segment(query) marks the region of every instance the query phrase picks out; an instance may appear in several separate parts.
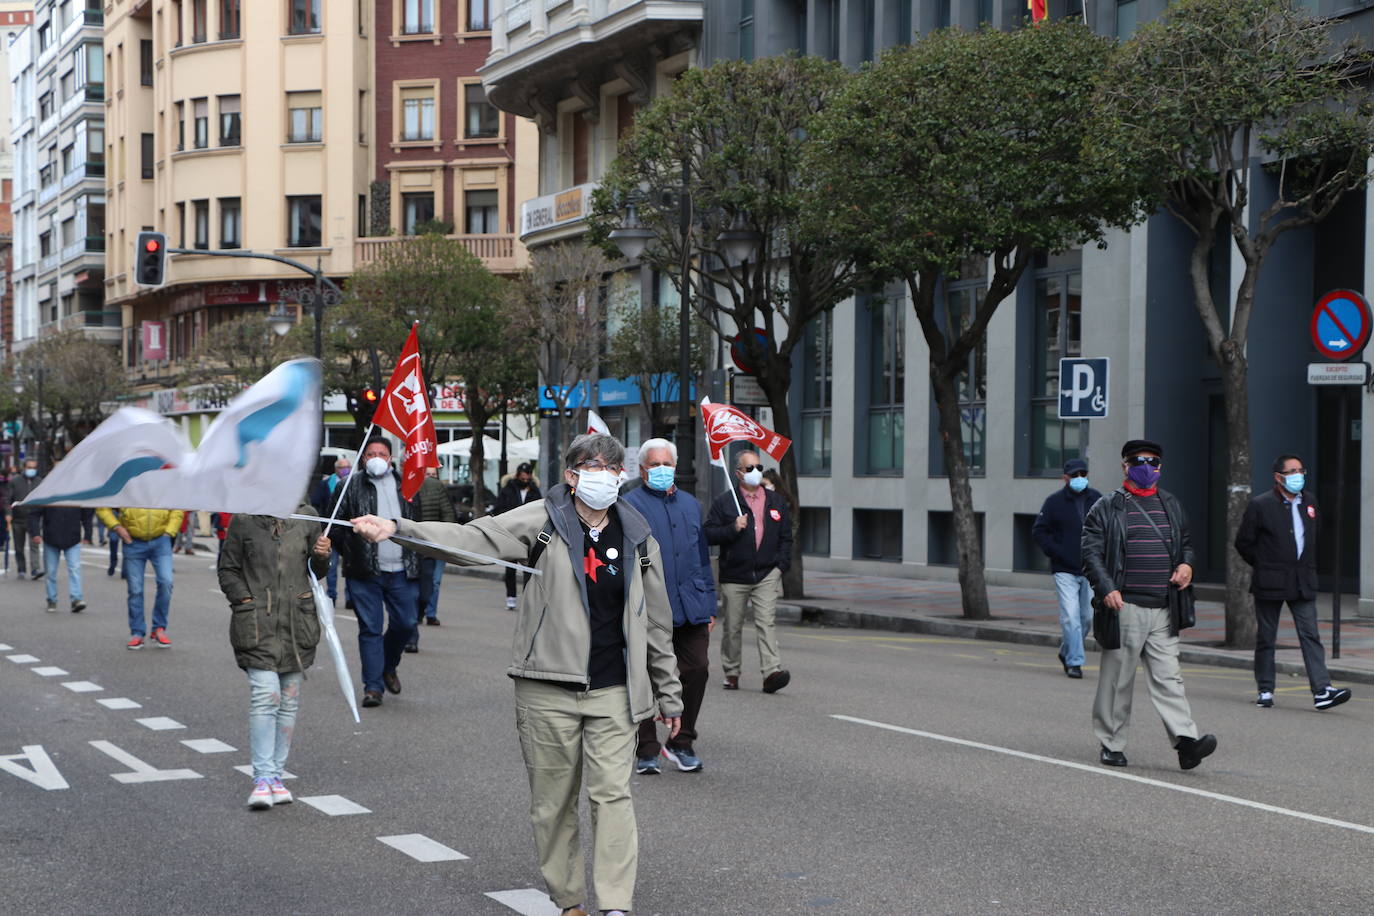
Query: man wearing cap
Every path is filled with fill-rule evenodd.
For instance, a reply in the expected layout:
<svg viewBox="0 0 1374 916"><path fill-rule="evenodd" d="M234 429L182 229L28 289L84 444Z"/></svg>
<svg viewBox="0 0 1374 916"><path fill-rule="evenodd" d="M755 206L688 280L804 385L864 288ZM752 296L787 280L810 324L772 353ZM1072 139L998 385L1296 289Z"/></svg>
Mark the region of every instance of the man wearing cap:
<svg viewBox="0 0 1374 916"><path fill-rule="evenodd" d="M531 464L527 462L519 464L515 473L498 494L492 514L499 515L521 506L527 502L539 500L542 496L540 489L533 480L533 469ZM506 601L506 609L512 611L517 611L516 588L516 570L508 567L505 571Z"/></svg>
<svg viewBox="0 0 1374 916"><path fill-rule="evenodd" d="M1061 640L1058 656L1067 678L1081 679L1085 659L1083 641L1090 628L1092 589L1082 570L1080 543L1083 521L1088 511L1102 496L1098 491L1089 487L1087 462L1080 458L1072 458L1064 464L1063 487L1047 497L1033 526L1032 534L1037 544L1050 560L1053 578L1057 590L1060 610Z"/></svg>
<svg viewBox="0 0 1374 916"><path fill-rule="evenodd" d="M1094 589L1094 605L1107 615L1094 630L1103 649L1093 713L1094 730L1100 742L1099 762L1111 766L1126 766L1125 747L1138 660L1145 663L1150 698L1178 754L1179 766L1185 770L1194 768L1218 746L1214 734L1199 735L1185 693L1178 659L1180 615L1171 609L1170 591L1190 588L1195 557L1186 516L1177 498L1157 486L1163 463L1162 447L1149 440L1130 440L1122 448L1124 484L1090 508L1083 526L1081 548L1083 571Z"/></svg>

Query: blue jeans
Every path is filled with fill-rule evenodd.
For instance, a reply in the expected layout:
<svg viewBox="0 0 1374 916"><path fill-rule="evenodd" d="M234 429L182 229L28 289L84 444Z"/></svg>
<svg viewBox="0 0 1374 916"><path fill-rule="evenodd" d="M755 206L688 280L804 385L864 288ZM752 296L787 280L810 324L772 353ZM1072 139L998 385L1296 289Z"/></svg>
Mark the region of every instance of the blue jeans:
<svg viewBox="0 0 1374 916"><path fill-rule="evenodd" d="M420 559L420 572L418 581L417 616L417 626L408 645L417 647L421 628L418 624L421 617L437 620L437 602L445 564L433 558L424 557Z"/></svg>
<svg viewBox="0 0 1374 916"><path fill-rule="evenodd" d="M65 549L60 549L45 543L43 545L46 574L45 579L47 602L57 602L57 570L60 558L65 558L68 574L68 590L70 599L73 603L82 600L81 560L81 544L77 544Z"/></svg>
<svg viewBox="0 0 1374 916"><path fill-rule="evenodd" d="M332 599L337 598L337 573L340 560L340 554L336 551L331 551L329 563L326 576L327 594Z"/></svg>
<svg viewBox="0 0 1374 916"><path fill-rule="evenodd" d="M1085 658L1083 640L1091 632L1092 614L1091 602L1093 595L1091 587L1086 577L1069 573L1055 572L1053 576L1058 595L1059 607L1059 616L1062 638L1060 654L1067 666L1083 666Z"/></svg>
<svg viewBox="0 0 1374 916"><path fill-rule="evenodd" d="M299 703L299 691L304 675L300 672L281 673L250 668L246 670L250 688L250 713L249 717L251 761L254 778L281 779L289 752Z"/></svg>
<svg viewBox="0 0 1374 916"><path fill-rule="evenodd" d="M377 576L349 580L359 627L359 647L364 691L383 691L382 673L396 671L406 644L413 638L416 628L418 592L418 581L407 579L404 571L380 572Z"/></svg>
<svg viewBox="0 0 1374 916"><path fill-rule="evenodd" d="M147 623L144 609L144 574L148 560L152 561L157 588L153 611L152 625L154 629L167 627L173 585L172 544L170 536L163 535L147 541L135 539L124 546L124 558L123 575L127 585L129 626L132 635L145 636Z"/></svg>

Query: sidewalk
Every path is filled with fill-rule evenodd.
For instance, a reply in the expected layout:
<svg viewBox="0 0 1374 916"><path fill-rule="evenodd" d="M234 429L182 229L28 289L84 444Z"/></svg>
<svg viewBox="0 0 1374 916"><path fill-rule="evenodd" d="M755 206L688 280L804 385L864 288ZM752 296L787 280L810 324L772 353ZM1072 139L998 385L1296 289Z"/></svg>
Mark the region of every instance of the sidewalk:
<svg viewBox="0 0 1374 916"><path fill-rule="evenodd" d="M920 633L993 640L1058 648L1060 639L1057 598L1053 590L988 586L992 620L974 621L963 619L959 585L955 582L867 576L816 571L805 572L806 598L779 603L778 619L794 623ZM1354 599L1343 602L1341 658L1332 660L1330 597L1325 595L1318 601L1321 634L1331 675L1337 684L1345 682L1374 683L1374 619L1356 617ZM1217 602L1197 602L1197 626L1182 633L1181 659L1186 663L1252 669L1253 652L1221 649L1224 636L1223 606ZM1291 618L1285 609L1281 619L1275 665L1279 674L1303 674L1302 658Z"/></svg>

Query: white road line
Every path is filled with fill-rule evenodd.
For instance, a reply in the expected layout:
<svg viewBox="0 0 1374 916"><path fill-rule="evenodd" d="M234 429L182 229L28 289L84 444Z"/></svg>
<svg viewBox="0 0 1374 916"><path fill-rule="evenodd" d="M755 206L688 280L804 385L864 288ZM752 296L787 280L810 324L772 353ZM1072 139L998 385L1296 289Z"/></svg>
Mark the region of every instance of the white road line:
<svg viewBox="0 0 1374 916"><path fill-rule="evenodd" d="M251 764L234 766L233 769L247 776L253 776L253 770ZM281 777L284 780L288 780L297 779L296 775L288 771L284 771Z"/></svg>
<svg viewBox="0 0 1374 916"><path fill-rule="evenodd" d="M63 682L62 686L76 693L82 693L99 692L104 690L104 688L90 681L71 681L69 682Z"/></svg>
<svg viewBox="0 0 1374 916"><path fill-rule="evenodd" d="M67 676L69 672L59 667L53 666L41 666L29 669L34 673L44 677Z"/></svg>
<svg viewBox="0 0 1374 916"><path fill-rule="evenodd" d="M560 916L560 908L556 906L546 894L533 888L519 889L486 893L485 896L524 916Z"/></svg>
<svg viewBox="0 0 1374 916"><path fill-rule="evenodd" d="M168 717L148 717L136 719L138 723L154 731L182 729L186 728L186 726Z"/></svg>
<svg viewBox="0 0 1374 916"><path fill-rule="evenodd" d="M88 742L91 746L131 768L131 772L110 774L112 778L121 783L130 784L165 781L201 779L202 775L190 769L175 769L161 770L122 750L110 742L101 740Z"/></svg>
<svg viewBox="0 0 1374 916"><path fill-rule="evenodd" d="M7 644L0 644L0 652L12 651L13 647Z"/></svg>
<svg viewBox="0 0 1374 916"><path fill-rule="evenodd" d="M465 855L421 834L396 835L376 837L379 841L421 862L459 861L469 859Z"/></svg>
<svg viewBox="0 0 1374 916"><path fill-rule="evenodd" d="M116 698L105 698L97 699L98 703L108 709L115 710L142 708L141 704L128 698L122 697Z"/></svg>
<svg viewBox="0 0 1374 916"><path fill-rule="evenodd" d="M363 814L370 814L370 810L339 795L325 795L321 796L298 797L298 800L317 809L323 813L332 816Z"/></svg>
<svg viewBox="0 0 1374 916"><path fill-rule="evenodd" d="M1374 826L1359 824L1178 784L1073 761L1068 761L1003 747L845 715L831 715L835 719L886 730L930 739L975 749L989 751L1028 760L1077 770L1095 775L1115 778L1254 809L1363 833L1374 834Z"/></svg>
<svg viewBox="0 0 1374 916"><path fill-rule="evenodd" d="M236 748L218 739L209 738L207 739L195 739L183 740L179 743L193 750L203 754L234 752Z"/></svg>
<svg viewBox="0 0 1374 916"><path fill-rule="evenodd" d="M7 656L9 660L17 664L32 664L40 661L37 657L26 654L16 654Z"/></svg>

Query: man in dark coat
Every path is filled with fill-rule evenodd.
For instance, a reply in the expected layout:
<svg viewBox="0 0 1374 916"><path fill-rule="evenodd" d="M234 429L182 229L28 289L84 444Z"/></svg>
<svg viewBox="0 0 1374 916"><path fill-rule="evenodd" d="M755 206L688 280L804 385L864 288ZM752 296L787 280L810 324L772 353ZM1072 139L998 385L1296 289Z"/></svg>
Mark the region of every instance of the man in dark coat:
<svg viewBox="0 0 1374 916"><path fill-rule="evenodd" d="M1064 486L1047 497L1032 529L1034 540L1050 560L1060 607L1061 645L1057 654L1068 678L1081 679L1084 657L1083 641L1090 629L1092 588L1082 571L1080 546L1082 525L1088 511L1102 495L1089 486L1087 464L1082 458L1072 458L1064 464Z"/></svg>
<svg viewBox="0 0 1374 916"><path fill-rule="evenodd" d="M498 494L492 514L498 515L542 498L542 493L532 477L532 465L528 463L521 463L512 477L502 488ZM512 611L517 611L516 586L516 571L508 567L505 571L506 601L506 609Z"/></svg>
<svg viewBox="0 0 1374 916"><path fill-rule="evenodd" d="M1352 696L1349 689L1332 687L1318 630L1316 604L1317 588L1316 555L1320 517L1313 494L1305 489L1306 474L1302 460L1294 454L1280 455L1273 464L1274 489L1251 498L1235 540L1236 551L1254 570L1251 586L1258 626L1253 667L1258 690L1256 706L1269 709L1274 703L1275 672L1274 655L1279 617L1284 603L1288 604L1296 628L1315 708L1322 711L1345 702Z"/></svg>
<svg viewBox="0 0 1374 916"><path fill-rule="evenodd" d="M57 611L57 580L59 563L65 558L68 574L68 591L71 613L79 613L87 607L83 599L81 572L81 544L84 526L92 515L92 510L65 506L36 506L28 510L29 531L33 545L42 545L46 575L46 610L50 613Z"/></svg>
<svg viewBox="0 0 1374 916"><path fill-rule="evenodd" d="M28 497L43 481L43 477L39 475L37 459L30 458L25 460L20 475L11 478L9 496L6 505L14 547L17 575L21 579L26 573L25 548L27 544L28 567L32 579L38 579L44 574L41 565L41 551L37 541L31 541L29 526L29 508L18 504Z"/></svg>

